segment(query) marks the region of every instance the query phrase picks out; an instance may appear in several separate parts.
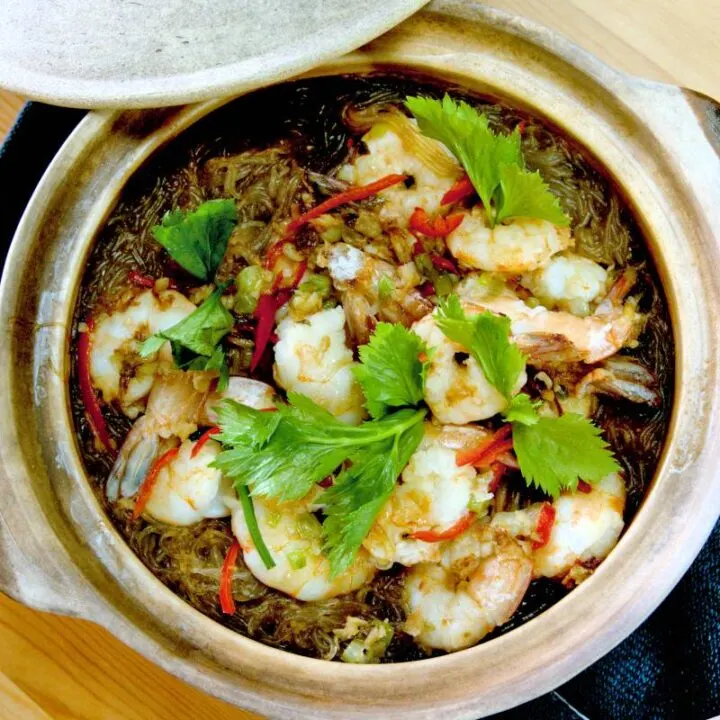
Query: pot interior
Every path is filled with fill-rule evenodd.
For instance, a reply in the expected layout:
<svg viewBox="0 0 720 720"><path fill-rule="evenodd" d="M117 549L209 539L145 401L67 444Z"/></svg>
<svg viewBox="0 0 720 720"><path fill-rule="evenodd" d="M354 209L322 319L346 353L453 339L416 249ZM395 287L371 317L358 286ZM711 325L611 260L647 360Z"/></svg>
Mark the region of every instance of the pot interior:
<svg viewBox="0 0 720 720"><path fill-rule="evenodd" d="M652 406L601 395L594 417L622 463L628 494L624 522L630 524L652 481L662 452L672 412L674 372L673 336L668 305L646 238L621 186L595 156L567 131L527 107L462 86L457 79L440 78L408 68L382 65L364 73L318 76L274 86L242 96L207 115L155 151L129 179L91 247L74 313L73 328L108 309L132 287L127 278L139 274L145 278L169 276L188 289L194 284L169 259L150 231L168 211L194 207L206 200L231 196L240 204L242 231L261 233L278 207L298 200L283 194L280 185L299 181L296 164L323 178L333 177L363 133L348 126L348 118L388 102L400 105L406 96L418 94L440 97L446 92L479 106L502 133L521 128L525 158L531 170L539 169L571 215L578 253L607 267L633 265L641 272L635 293L647 323L634 348L623 349L623 357L649 369L656 376L657 404ZM223 615L217 602L219 568L231 542L229 519L207 521L186 528L133 519L131 503L108 503L104 488L115 457L99 447L88 421L79 383L77 363L71 366L69 403L79 448L94 494L125 541L156 577L193 607L228 628L278 648L320 658L337 659L339 647L336 635L348 616L397 620L397 631L385 657L394 663L429 657L400 629L404 575L399 567L378 576L368 589L319 604L314 614L308 605L258 584L239 559L236 584L245 600L233 616ZM559 582L540 577L532 583L517 613L482 641L489 642L532 619L567 595L568 590ZM507 510L543 497L528 491L518 473L512 476L493 511ZM119 408L108 406L105 412L111 435L120 447L133 423ZM247 373L249 333L233 357L240 372ZM264 164L276 167L279 179L260 182L252 180ZM78 358L78 333L70 337L68 356ZM254 377L273 383L271 370L262 368Z"/></svg>

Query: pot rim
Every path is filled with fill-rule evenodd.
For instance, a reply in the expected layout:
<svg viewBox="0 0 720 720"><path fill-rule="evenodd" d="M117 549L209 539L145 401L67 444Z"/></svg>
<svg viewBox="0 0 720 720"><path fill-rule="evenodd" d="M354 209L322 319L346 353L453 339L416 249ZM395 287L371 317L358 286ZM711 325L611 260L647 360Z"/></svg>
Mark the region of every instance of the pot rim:
<svg viewBox="0 0 720 720"><path fill-rule="evenodd" d="M533 620L501 637L467 650L445 656L395 665L365 666L350 666L302 657L268 647L233 633L188 606L158 581L132 553L108 521L102 522L103 513L82 473L75 471L80 461L74 441L65 448L62 462L66 473L79 481L70 485L76 494L80 490L82 501L102 517L92 539L104 553L97 556L104 565L102 569L72 569L78 582L92 586L85 599L84 616L90 609L95 620L117 634L122 630L129 633L124 640L168 669L202 687L208 677L198 670L209 670L201 661L192 669L174 654L167 642L163 643L159 632L152 636L133 625L133 617L138 617L138 608L131 603L124 607L110 602L98 588L108 581L103 578L115 561L122 562L123 568L113 568L121 579L121 589L126 592L132 576L153 579L149 584L155 593L163 594L163 607L182 616L188 616L187 623L195 625L194 652L207 650L198 638L204 635L209 639L222 638L226 651L213 657L214 663L224 668L231 667L233 653L249 653L257 659L261 668L279 668L296 676L296 681L309 681L319 675L333 675L332 681L323 678L323 684L358 683L366 690L378 686L385 693L389 682L400 676L410 684L411 679L416 684L429 669L445 672L456 678L464 677L457 666L472 664L479 675L477 668L497 666L494 656L507 656L510 648L536 651L538 657L522 671L534 676L513 687L513 697L505 696L500 704L488 698L478 699L470 689L464 698L445 698L441 704L426 702L424 706L403 707L408 717L431 717L440 709L452 712L454 717L472 717L479 711L494 711L531 699L579 672L631 632L657 605L677 581L700 549L717 516L719 504L711 499L720 500L720 476L715 470L705 501L709 500L695 522L682 527L676 522L670 525L673 542L685 548L683 554L669 572L665 567L662 581L646 586L638 578L633 595L626 596L622 603L606 599L601 592L606 584L621 568L631 549L641 545L649 550L663 548L662 538L647 539L646 533L662 514L662 504L667 495L656 492L662 483L654 482L643 505L616 549L591 578L565 598ZM667 485L671 473L682 479L683 469L693 468L693 451L706 468L714 456L697 444L687 448L682 458L676 457L678 451L676 434L679 423L689 424L688 412L706 407L700 415L707 416L708 404L716 409L719 402L718 380L720 376L717 364L704 364L706 375L700 386L708 391L709 400L703 406L691 398L682 380L699 380L698 371L688 367L685 356L693 346L689 331L680 326L680 317L686 317L688 311L678 306L679 296L689 301L688 290L680 287L679 273L686 271L689 277L698 278L709 299L719 299L718 283L710 280L689 254L691 248L677 248L680 254L673 268L669 266L666 248L661 252L654 253L673 314L673 323L677 337L677 373L676 402L668 441L656 474ZM476 7L459 7L454 3L435 3L418 18L401 27L397 33L410 35L409 26L428 24L438 29L438 15L442 20L443 14L464 20L468 13L478 15L482 21L492 23L494 32L512 32L543 51L581 70L603 92L612 94L614 103L625 108L629 115L624 120L627 132L637 131L632 122L646 122L638 109L636 94L647 100L648 96L639 91L639 87L655 92L674 90L658 84L637 84L608 69L598 61L584 53L578 58L574 47L545 30L523 20L512 19L503 13ZM31 247L51 197L58 190L51 185L74 162L88 153L87 140L101 137L102 128L112 126L123 113L90 114L74 132L49 168L30 202L14 240L0 288L0 306L5 323L8 341L0 351L4 354L2 366L3 380L9 388L16 377L11 371L13 356L9 349L17 340L15 327L7 322L16 306L19 287L8 279L10 275L17 276L26 268ZM288 697L275 687L258 689L259 676L242 667L248 674L248 690L234 693L220 687L221 682L213 683L212 692L232 701L242 700L243 704L266 713L282 710L285 715L302 717L302 708L311 705L319 712L318 699L311 694L292 696ZM537 646L539 635L549 638L556 629L564 626L562 615L580 607L590 608L594 597L597 601L602 597L605 606L597 612L609 621L606 628L596 621L592 629L588 622L583 634L578 632L578 642L581 638L586 641L585 647L576 647L577 642L569 643L563 639L565 649L572 649L575 655L570 661ZM683 223L661 213L650 218L646 210L660 200L653 192L653 183L641 173L642 181L630 197L638 206L640 222L646 226L646 233L658 252L657 240L667 235L675 238ZM698 242L711 250L717 260L719 239L710 227L712 216L705 212L705 203L700 203L702 213L683 218L684 223L697 222L695 236L703 236ZM718 325L710 318L708 309L696 301L694 305L697 309L705 344L702 349L706 356L718 346ZM195 120L228 100L216 100L179 111L178 115L168 114L170 124L161 132L174 133L174 121L182 124L189 119ZM84 220L85 235L80 234L81 241L71 256L78 258L87 252L92 235L91 227L102 221L109 195L104 203L94 203L95 214ZM58 334L62 336L62 357L57 357L57 347L51 351L55 360L64 363L63 375L67 373L67 345L70 329L69 323L74 307L74 292L64 311L64 325ZM583 143L601 159L610 152L614 159L608 166L612 171L618 165L617 148L605 149L594 147L602 137L602 133L583 138ZM376 706L371 705L356 710L341 706L333 710L322 706L324 716L354 716L356 711L360 714ZM76 504L64 513L80 536L87 535L87 525L78 525L77 513L81 510ZM363 58L363 51L328 68L330 72L349 67ZM692 210L693 198L683 191L676 177L666 191L687 199ZM374 59L386 52L389 46L380 40L367 50ZM533 110L554 121L561 108L554 106L545 110ZM135 162L139 164L152 145L159 144L157 137L148 146L136 150ZM676 172L680 159L676 156L661 164L664 170ZM644 142L651 146L658 146L659 128L655 127ZM712 416L704 435L710 438L718 423ZM73 545L73 539L65 537L63 550ZM446 71L433 65L433 74L442 74ZM9 456L4 446L0 451L4 462ZM0 521L4 520L5 508L0 502ZM69 275L77 277L80 271L77 265ZM689 409L680 413L681 400ZM122 552L113 553L112 545L119 547ZM29 476L27 463L23 462L25 474ZM129 175L134 169L129 166L124 169ZM254 694L263 694L266 699L257 699ZM72 610L66 604L60 608L65 611ZM8 481L4 472L0 484ZM624 618L619 616L623 609L627 613ZM665 539L666 553L670 541ZM476 79L466 84L477 85ZM716 456L718 448L710 448ZM14 419L18 413L11 410ZM676 104L681 99L674 97Z"/></svg>

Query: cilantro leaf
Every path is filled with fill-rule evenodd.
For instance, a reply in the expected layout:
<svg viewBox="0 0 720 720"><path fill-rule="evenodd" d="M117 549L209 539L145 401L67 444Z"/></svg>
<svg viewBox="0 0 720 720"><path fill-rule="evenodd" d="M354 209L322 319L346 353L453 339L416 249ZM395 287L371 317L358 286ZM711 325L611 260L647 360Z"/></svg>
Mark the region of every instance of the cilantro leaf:
<svg viewBox="0 0 720 720"><path fill-rule="evenodd" d="M456 295L450 295L439 303L437 313L437 325L447 337L465 348L479 364L487 380L509 400L515 390L518 379L525 367L525 358L517 346L510 341L510 319L487 311L470 317L466 315Z"/></svg>
<svg viewBox="0 0 720 720"><path fill-rule="evenodd" d="M538 172L531 172L518 167L509 165L501 167L499 172L502 197L496 217L496 222L518 217L528 217L546 220L558 226L564 226L569 223L569 219L562 210L557 197L547 191L546 185Z"/></svg>
<svg viewBox="0 0 720 720"><path fill-rule="evenodd" d="M420 96L406 98L405 104L415 117L422 134L442 142L455 156L465 169L483 204L490 227L504 219L521 217L545 219L559 225L567 225L570 221L560 208L558 201L538 173L531 173L524 169L520 135L516 128L511 134L496 134L489 127L488 118L464 101L456 102L445 94L442 101Z"/></svg>
<svg viewBox="0 0 720 720"><path fill-rule="evenodd" d="M539 403L534 401L525 393L520 393L512 398L509 408L504 413L504 419L508 422L518 422L524 425L531 425L536 424L539 418L536 407Z"/></svg>
<svg viewBox="0 0 720 720"><path fill-rule="evenodd" d="M265 444L276 430L281 418L277 412L265 412L249 407L231 399L225 399L217 406L212 409L217 415L217 421L222 431L213 438L226 445L242 445L254 448L260 448Z"/></svg>
<svg viewBox="0 0 720 720"><path fill-rule="evenodd" d="M527 483L532 484L554 497L564 488L575 490L580 479L593 483L618 470L618 465L601 434L601 429L579 414L568 413L560 417L539 417L533 425L513 424L513 442L521 472Z"/></svg>
<svg viewBox="0 0 720 720"><path fill-rule="evenodd" d="M177 209L164 215L161 224L152 228L153 236L169 253L174 260L191 274L204 281L211 281L226 251L229 238L237 221L237 210L233 199L204 201L196 210L187 212Z"/></svg>
<svg viewBox="0 0 720 720"><path fill-rule="evenodd" d="M429 352L423 340L400 324L378 323L369 343L359 348L360 364L354 368L354 373L363 390L366 400L366 406L371 416L377 418L384 416L390 407L404 407L417 405L423 398L424 377L427 361L420 361L420 354Z"/></svg>
<svg viewBox="0 0 720 720"><path fill-rule="evenodd" d="M140 347L139 353L141 357L146 357L158 351L166 341L170 341L174 360L176 367L186 370L217 370L220 374L220 391L226 386L229 374L224 352L219 343L232 329L234 322L232 315L221 302L221 297L228 284L220 286L193 312L174 326L154 334L145 340Z"/></svg>
<svg viewBox="0 0 720 720"><path fill-rule="evenodd" d="M345 571L353 562L376 517L390 496L403 469L422 440L424 428L422 423L418 423L393 438L363 448L351 458L352 464L338 476L334 484L323 493L321 500L325 505L324 511L326 516L323 526L325 541L324 549L328 556L333 577Z"/></svg>

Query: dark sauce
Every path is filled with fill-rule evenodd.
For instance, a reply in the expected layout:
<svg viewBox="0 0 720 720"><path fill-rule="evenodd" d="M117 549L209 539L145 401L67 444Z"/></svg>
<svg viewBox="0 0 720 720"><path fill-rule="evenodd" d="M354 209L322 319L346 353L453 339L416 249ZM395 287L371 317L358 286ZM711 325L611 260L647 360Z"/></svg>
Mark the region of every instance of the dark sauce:
<svg viewBox="0 0 720 720"><path fill-rule="evenodd" d="M446 91L475 105L488 115L493 127L508 132L523 122L523 148L528 166L541 172L570 216L580 252L602 263L640 266L641 310L647 314L647 324L636 349L623 351L656 374L663 403L656 409L617 400L602 399L596 416L625 471L628 490L626 520L631 521L653 477L663 446L672 410L674 373L673 337L666 299L641 233L619 189L582 147L545 121L492 99L412 74L379 73L368 75L319 78L275 86L244 96L204 118L158 153L131 179L89 258L75 314L78 323L125 289L129 269L157 276L176 272L149 231L170 209L191 207L222 194L204 175L206 160L284 143L285 152L309 172L328 177L348 156L349 148L359 142L342 121L343 108L350 102L356 107L381 102L400 102L408 94L442 95ZM217 602L217 573L231 540L228 521L215 519L187 529L131 519L128 507L106 505L111 519L143 562L161 581L198 610L238 632L271 645L314 657L333 657L339 646L331 630L342 627L348 615L385 618L401 623L402 569L380 573L370 586L349 595L318 603L301 603L258 583L239 561L239 576L234 584L239 611L232 617L221 615ZM113 460L95 448L79 397L75 365L70 382L72 408L81 451L96 494L104 502L104 484ZM533 618L568 592L557 582L534 581L514 618L488 637L502 634ZM428 657L408 636L397 631L384 662L398 662ZM106 416L112 436L121 444L132 423L121 413L106 407ZM261 205L251 211L261 220L268 219Z"/></svg>

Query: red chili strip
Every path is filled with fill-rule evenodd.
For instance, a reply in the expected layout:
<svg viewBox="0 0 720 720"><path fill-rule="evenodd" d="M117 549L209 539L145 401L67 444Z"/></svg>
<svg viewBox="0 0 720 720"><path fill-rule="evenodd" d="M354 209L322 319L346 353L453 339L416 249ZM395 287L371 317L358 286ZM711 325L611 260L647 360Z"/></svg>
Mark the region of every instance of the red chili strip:
<svg viewBox="0 0 720 720"><path fill-rule="evenodd" d="M459 226L462 222L464 218L464 213L459 213L451 214L446 216L438 215L433 218L422 208L416 207L409 219L409 229L413 232L420 233L430 237L445 237Z"/></svg>
<svg viewBox="0 0 720 720"><path fill-rule="evenodd" d="M91 318L86 321L87 330L79 333L77 349L77 362L81 400L84 406L89 425L93 434L107 451L112 452L116 451L116 444L110 435L99 401L92 383L90 368L91 334L94 328L94 322Z"/></svg>
<svg viewBox="0 0 720 720"><path fill-rule="evenodd" d="M578 479L577 490L582 493L589 494L592 490L592 486L585 481Z"/></svg>
<svg viewBox="0 0 720 720"><path fill-rule="evenodd" d="M549 542L552 530L555 520L556 512L554 506L548 502L543 503L539 513L535 531L536 539L532 541L532 546L535 550L545 546Z"/></svg>
<svg viewBox="0 0 720 720"><path fill-rule="evenodd" d="M431 255L430 259L433 265L439 269L456 275L461 275L460 271L456 264L451 259L436 255Z"/></svg>
<svg viewBox="0 0 720 720"><path fill-rule="evenodd" d="M441 200L441 204L444 205L460 202L470 197L476 193L475 189L470 179L467 175L464 175L444 194Z"/></svg>
<svg viewBox="0 0 720 720"><path fill-rule="evenodd" d="M300 283L307 269L307 263L304 259L299 265L289 285L281 288L276 286L278 280L282 275L278 275L275 280L273 290L260 296L254 315L257 320L254 336L255 345L249 371L253 373L258 366L269 342L273 342L273 332L275 324L275 315L278 309L288 302L293 293Z"/></svg>
<svg viewBox="0 0 720 720"><path fill-rule="evenodd" d="M322 480L317 483L320 487L325 488L325 489L331 487L334 483L334 479L332 475L329 475Z"/></svg>
<svg viewBox="0 0 720 720"><path fill-rule="evenodd" d="M500 462L495 462L491 464L492 478L488 486L488 491L492 493L496 492L507 470L506 466Z"/></svg>
<svg viewBox="0 0 720 720"><path fill-rule="evenodd" d="M421 239L416 237L413 245L412 252L414 258L421 254L425 253L425 249Z"/></svg>
<svg viewBox="0 0 720 720"><path fill-rule="evenodd" d="M442 531L426 530L414 531L409 537L426 542L438 542L452 539L459 536L471 526L475 518L475 513L469 512L450 527Z"/></svg>
<svg viewBox="0 0 720 720"><path fill-rule="evenodd" d="M232 578L237 562L237 558L240 548L239 541L235 538L226 555L221 571L219 587L219 598L221 609L223 614L230 615L234 614L236 609L232 591Z"/></svg>
<svg viewBox="0 0 720 720"><path fill-rule="evenodd" d="M275 319L275 314L278 308L277 297L270 293L265 293L259 299L254 315L257 320L254 339L255 345L250 367L250 373L254 372L259 364L270 339L274 327Z"/></svg>
<svg viewBox="0 0 720 720"><path fill-rule="evenodd" d="M430 297L435 294L435 289L433 285L430 281L427 281L419 287L419 291L422 297L426 298Z"/></svg>
<svg viewBox="0 0 720 720"><path fill-rule="evenodd" d="M192 458L196 457L202 449L206 443L210 440L212 435L218 434L222 431L219 427L215 426L210 428L203 433L198 439L194 445L190 455L191 459Z"/></svg>
<svg viewBox="0 0 720 720"><path fill-rule="evenodd" d="M400 174L390 174L372 183L362 186L354 187L333 197L326 200L310 210L291 221L287 226L286 234L292 236L303 226L311 220L332 210L344 204L365 199L381 191L406 180L407 176Z"/></svg>
<svg viewBox="0 0 720 720"><path fill-rule="evenodd" d="M132 516L133 520L138 519L142 513L151 495L161 469L170 463L179 454L179 446L169 450L155 460L140 488L134 506Z"/></svg>
<svg viewBox="0 0 720 720"><path fill-rule="evenodd" d="M137 271L133 270L128 273L128 279L130 283L139 287L149 288L153 288L156 282L156 279L148 275L143 274ZM174 280L168 278L168 289L177 289L177 286Z"/></svg>
<svg viewBox="0 0 720 720"><path fill-rule="evenodd" d="M457 453L456 464L462 466L471 464L477 466L490 466L498 457L512 448L512 440L511 436L512 428L509 423L504 425L492 435L475 448Z"/></svg>
<svg viewBox="0 0 720 720"><path fill-rule="evenodd" d="M154 287L155 279L147 275L145 275L135 270L131 270L128 274L128 280L133 284L140 287L150 288Z"/></svg>

